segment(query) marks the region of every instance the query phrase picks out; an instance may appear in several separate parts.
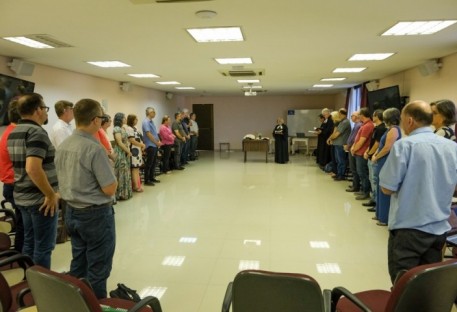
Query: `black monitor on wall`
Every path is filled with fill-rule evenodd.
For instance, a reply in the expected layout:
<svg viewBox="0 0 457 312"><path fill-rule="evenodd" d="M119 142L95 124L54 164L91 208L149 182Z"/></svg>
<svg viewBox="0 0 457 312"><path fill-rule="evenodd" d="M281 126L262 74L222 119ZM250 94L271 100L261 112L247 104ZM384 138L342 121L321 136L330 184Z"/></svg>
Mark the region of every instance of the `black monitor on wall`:
<svg viewBox="0 0 457 312"><path fill-rule="evenodd" d="M16 96L24 94L34 92L35 83L6 75L0 74L0 126L6 125L9 123L8 116L8 112L9 102Z"/></svg>
<svg viewBox="0 0 457 312"><path fill-rule="evenodd" d="M367 97L368 103L368 107L372 115L375 110L380 109L384 110L388 108L394 107L400 110L402 109L401 100L398 84L397 86L393 86L368 92Z"/></svg>

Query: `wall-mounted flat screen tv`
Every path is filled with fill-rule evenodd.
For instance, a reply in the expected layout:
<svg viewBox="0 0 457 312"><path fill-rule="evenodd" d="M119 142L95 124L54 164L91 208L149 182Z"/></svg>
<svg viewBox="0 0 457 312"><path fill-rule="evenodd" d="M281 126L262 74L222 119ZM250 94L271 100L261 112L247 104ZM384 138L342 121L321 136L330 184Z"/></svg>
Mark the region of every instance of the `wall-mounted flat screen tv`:
<svg viewBox="0 0 457 312"><path fill-rule="evenodd" d="M16 96L24 94L34 92L35 83L1 74L0 75L0 126L6 125L9 123L8 116L8 109L10 101Z"/></svg>
<svg viewBox="0 0 457 312"><path fill-rule="evenodd" d="M388 108L394 107L401 110L401 101L399 89L398 84L397 86L393 86L368 92L367 96L368 106L371 116L375 110L380 109L384 110Z"/></svg>

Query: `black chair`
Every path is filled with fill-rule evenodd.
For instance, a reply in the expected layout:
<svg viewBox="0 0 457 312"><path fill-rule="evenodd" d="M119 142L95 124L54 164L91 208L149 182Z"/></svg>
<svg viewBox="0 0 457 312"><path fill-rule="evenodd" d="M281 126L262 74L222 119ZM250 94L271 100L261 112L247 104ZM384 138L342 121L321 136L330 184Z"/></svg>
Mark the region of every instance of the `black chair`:
<svg viewBox="0 0 457 312"><path fill-rule="evenodd" d="M224 300L222 307L222 312L228 312L232 304L232 312L299 312L301 311L314 312L330 311L330 290L321 291L319 284L312 277L303 274L285 273L280 273L256 270L246 270L238 273L235 277L234 281L228 285Z"/></svg>
<svg viewBox="0 0 457 312"><path fill-rule="evenodd" d="M457 297L457 259L442 262L418 266L408 271L399 277L396 281L392 291L380 290L373 290L365 291L353 294L343 287L337 287L332 290L332 311L347 312L357 311L376 312L450 312Z"/></svg>

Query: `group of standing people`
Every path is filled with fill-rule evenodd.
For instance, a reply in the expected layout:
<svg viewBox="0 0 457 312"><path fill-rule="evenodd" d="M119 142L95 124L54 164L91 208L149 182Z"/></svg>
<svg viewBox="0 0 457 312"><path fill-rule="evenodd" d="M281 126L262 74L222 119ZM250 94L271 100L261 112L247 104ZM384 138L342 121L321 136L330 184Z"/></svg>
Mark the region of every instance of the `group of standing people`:
<svg viewBox="0 0 457 312"><path fill-rule="evenodd" d="M401 112L395 108L374 111L371 116L367 107L351 114L352 125L344 149L348 154L349 166L353 176L352 184L346 191L355 193L358 200L370 199L363 206L369 206L368 210L376 213L373 218L380 226L387 226L389 230L388 253L388 270L393 283L401 270L407 270L419 265L441 261L447 232L451 229L448 220L450 215L452 198L457 186L457 148L455 132L452 126L456 121L456 108L454 102L447 100L441 100L429 104L423 101L414 101L406 105ZM323 110L320 136L326 131L326 124L334 122L335 126L325 143L334 146L335 158L337 162L337 171L334 175L334 180L341 181L339 168L341 158L338 154L339 148L334 139L340 136L342 119L329 122L331 117ZM328 147L319 145L318 162L320 166L331 158L324 154ZM339 117L344 117L339 110Z"/></svg>
<svg viewBox="0 0 457 312"><path fill-rule="evenodd" d="M10 104L8 113L11 124L5 129L0 142L0 179L4 183L3 194L16 210L16 226L15 249L32 258L35 264L51 268L51 255L56 243L58 213L65 213L65 227L71 238L72 256L69 274L79 278L85 278L91 285L98 299L107 297L106 283L111 271L115 247L116 235L114 218L113 199L128 199L133 191L142 192L139 169L143 164L143 155L146 151L147 182L157 183L152 167L156 165L158 148L162 146L162 141L152 121L155 115L153 108L147 108L143 131L148 137L144 139L136 127L138 120L135 115L126 116L122 113L115 114L113 133L115 145L111 146L106 130L111 126L111 118L104 113L100 103L91 99L83 99L74 104L67 101L59 101L54 106L59 119L48 134L42 126L47 124L49 108L40 94L32 93L15 98ZM193 116L193 135L198 136L198 126ZM169 118L164 118L163 131L169 128ZM73 118L77 129L71 127ZM175 141L167 141L176 148ZM59 212L59 206L64 208Z"/></svg>

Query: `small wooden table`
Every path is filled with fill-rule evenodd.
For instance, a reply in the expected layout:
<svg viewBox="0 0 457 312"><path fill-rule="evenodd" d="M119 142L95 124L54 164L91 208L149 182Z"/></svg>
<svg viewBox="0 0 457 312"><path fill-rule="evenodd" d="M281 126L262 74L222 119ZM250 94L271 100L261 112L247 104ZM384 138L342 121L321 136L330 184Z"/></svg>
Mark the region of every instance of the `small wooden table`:
<svg viewBox="0 0 457 312"><path fill-rule="evenodd" d="M242 141L242 145L244 154L244 162L246 162L247 158L247 152L254 152L252 151L259 152L265 152L266 162L267 164L268 162L269 141L270 140L256 139L252 140L248 139L246 139Z"/></svg>

